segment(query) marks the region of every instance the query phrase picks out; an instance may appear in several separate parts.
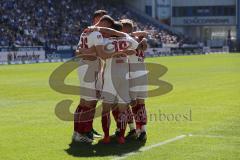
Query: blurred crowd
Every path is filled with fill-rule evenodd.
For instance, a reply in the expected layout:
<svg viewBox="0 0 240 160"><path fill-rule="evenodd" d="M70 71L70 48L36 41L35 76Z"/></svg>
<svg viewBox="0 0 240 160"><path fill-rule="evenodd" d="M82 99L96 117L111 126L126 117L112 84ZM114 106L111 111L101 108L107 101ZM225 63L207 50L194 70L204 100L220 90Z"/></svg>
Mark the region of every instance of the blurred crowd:
<svg viewBox="0 0 240 160"><path fill-rule="evenodd" d="M93 0L83 0L79 1L71 0L40 0L42 1L34 0L1 0L0 3L0 46L33 46L42 45L46 46L69 45L76 45L79 39L80 34L82 30L91 24L91 17L94 11L100 9L106 9L110 15L117 20L119 19L126 18L133 19L137 30L147 30L151 32L151 36L149 36L149 41L152 46L160 46L164 43L169 44L176 44L182 41L179 35L174 34L167 30L162 30L143 20L132 13L123 6L114 6L104 3L97 3Z"/></svg>

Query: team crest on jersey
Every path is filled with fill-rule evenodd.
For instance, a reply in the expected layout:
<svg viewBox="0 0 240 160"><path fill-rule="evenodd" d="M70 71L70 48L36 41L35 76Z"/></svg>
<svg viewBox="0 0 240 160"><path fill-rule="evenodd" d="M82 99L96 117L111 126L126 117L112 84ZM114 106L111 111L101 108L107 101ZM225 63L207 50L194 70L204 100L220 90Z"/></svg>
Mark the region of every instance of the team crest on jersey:
<svg viewBox="0 0 240 160"><path fill-rule="evenodd" d="M102 35L97 35L97 38L100 39L102 38Z"/></svg>

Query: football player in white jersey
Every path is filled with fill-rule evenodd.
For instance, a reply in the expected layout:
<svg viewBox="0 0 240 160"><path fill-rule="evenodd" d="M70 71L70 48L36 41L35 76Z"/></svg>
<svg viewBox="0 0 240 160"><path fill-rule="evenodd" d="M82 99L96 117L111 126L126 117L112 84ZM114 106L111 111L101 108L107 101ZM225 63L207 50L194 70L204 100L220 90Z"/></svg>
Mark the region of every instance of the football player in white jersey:
<svg viewBox="0 0 240 160"><path fill-rule="evenodd" d="M127 136L127 138L136 137L141 141L145 141L147 137L146 134L146 130L147 116L145 106L145 100L147 97L147 71L144 62L144 52L147 48L147 43L145 38L143 37L147 35L147 33L143 31L135 32L133 34L133 23L130 19L125 19L120 21L123 25L123 29L122 31L131 35L135 37L135 39L139 42L139 46L136 51L137 51L137 54L131 55L129 55L130 83L130 95L132 102L132 113L129 107L128 111L129 117L128 122L130 130L130 131ZM136 126L134 125L133 116L135 121Z"/></svg>
<svg viewBox="0 0 240 160"><path fill-rule="evenodd" d="M141 38L142 37L147 36L147 32L143 31L132 32L133 28L133 25L131 20L122 20L124 27L122 31L130 34L133 36L138 36L136 37L135 37L140 43L137 48L137 52L131 56L132 55L129 56L130 66L130 75L132 78L130 81L132 87L130 92L131 98L134 102L134 106L133 110L135 114L134 115L136 123L137 129L138 135L139 133L138 139L141 140L146 140L146 133L145 129L146 121L146 113L144 105L144 100L147 96L147 78L145 66L143 62L144 62L144 56L143 51L146 50L147 46L146 40ZM105 115L102 119L102 124L105 135L104 140L105 144L109 142L108 134L109 136L110 115L106 114L102 114ZM128 121L130 124L130 131L128 135L130 137L134 135L136 135L136 131L135 126L133 123L133 119L131 110L128 109ZM112 30L108 28L101 27L99 28L102 33L113 34L117 36L126 36L126 33L125 35L121 32L112 31ZM119 110L117 109L113 109L113 114L115 119L118 120ZM106 48L112 49L114 48L112 42L110 41L111 42L106 44ZM107 92L120 92L126 90L123 86L122 88L118 89L120 91L113 91L113 89ZM116 132L117 135L121 137L120 134L120 129L121 125L117 125L119 131ZM107 114L110 109L107 110L106 108L111 108L109 107L105 107ZM108 100L111 102L114 98L114 95L112 99L112 100ZM116 42L114 42L114 46L116 46ZM104 83L108 84L112 83L106 82ZM109 95L105 97L112 97ZM141 74L144 76L140 76ZM141 77L142 78L137 77L139 76ZM118 88L116 87L114 86L114 88ZM119 66L118 68L120 68L120 65ZM117 61L120 62L120 60ZM125 116L127 115L126 113Z"/></svg>
<svg viewBox="0 0 240 160"><path fill-rule="evenodd" d="M80 63L80 67L78 69L81 90L80 93L81 98L80 103L75 112L74 121L74 129L73 140L80 142L87 142L91 143L93 140L93 132L96 136L98 134L92 127L96 104L98 99L96 91L96 86L95 86L97 79L97 75L101 67L99 66L100 62L96 55L96 52L92 52L92 54L87 55L83 51L84 56L78 51L81 49L85 49L93 47L101 44L103 40L101 33L97 32L90 32L86 28L81 35L80 39L76 53L77 55L81 55ZM95 12L93 19L93 24L96 25L99 21L107 12L103 10L100 10ZM98 24L106 27L110 27L110 25L102 23ZM85 113L82 116L81 113Z"/></svg>
<svg viewBox="0 0 240 160"><path fill-rule="evenodd" d="M105 49L110 53L114 53L115 52L119 54L107 59L106 60L104 72L104 82L102 95L103 97L102 125L104 133L104 137L103 142L108 144L110 141L109 133L110 123L110 113L111 109L118 112L118 116L114 116L117 123L117 127L120 129L118 139L118 143L121 144L125 143L125 139L124 136L127 123L127 117L128 119L127 110L128 105L131 101L129 93L129 67L127 55L136 53L135 49L138 47L138 42L128 35L123 33L124 37L114 37L104 38ZM118 108L112 108L116 106Z"/></svg>

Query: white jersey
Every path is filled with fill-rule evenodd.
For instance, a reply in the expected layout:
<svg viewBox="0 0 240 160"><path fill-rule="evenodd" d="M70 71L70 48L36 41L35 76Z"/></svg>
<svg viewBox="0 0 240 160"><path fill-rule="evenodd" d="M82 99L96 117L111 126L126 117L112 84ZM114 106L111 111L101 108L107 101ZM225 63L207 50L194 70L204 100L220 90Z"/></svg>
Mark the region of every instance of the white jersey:
<svg viewBox="0 0 240 160"><path fill-rule="evenodd" d="M129 68L128 59L127 55L117 55L113 57L106 60L104 72L104 76L103 95L103 100L105 103L122 103L126 104L130 102L129 87ZM138 46L138 42L136 41L131 37L127 35L125 36L127 37L121 37L105 38L104 41L104 45L105 51L109 52L110 54L118 52L126 49L130 49L135 50ZM117 102L116 101L117 98Z"/></svg>
<svg viewBox="0 0 240 160"><path fill-rule="evenodd" d="M100 64L99 66L100 60L96 57L84 57L80 59L80 67L78 67L78 74L80 82L80 88L81 86L80 94L81 98L85 99L86 100L97 100L96 90L97 90L96 86L98 79L98 74L100 70ZM88 32L87 28L82 34L81 33L79 44L78 42L78 47L86 49L99 45L103 45L103 38L101 33L99 32Z"/></svg>
<svg viewBox="0 0 240 160"><path fill-rule="evenodd" d="M130 83L129 84L130 90L130 94L131 100L142 99L143 99L147 98L147 94L148 88L147 84L148 82L148 72L146 69L146 67L144 61L144 52L140 50L135 50L138 52L134 55L130 55L129 58Z"/></svg>
<svg viewBox="0 0 240 160"><path fill-rule="evenodd" d="M130 65L132 63L144 63L144 57L145 59L144 54L144 52L139 50L136 51L138 52L134 55L130 55L129 57L129 61Z"/></svg>
<svg viewBox="0 0 240 160"><path fill-rule="evenodd" d="M96 31L92 32L88 32L88 29L87 29L81 34L80 38L80 42L79 40L78 46L81 48L91 48L93 46L102 45L103 43L103 38L101 33Z"/></svg>
<svg viewBox="0 0 240 160"><path fill-rule="evenodd" d="M132 37L127 34L126 33L126 37L118 37L104 38L104 40L105 50L111 54L117 52L128 49L129 50L135 50L138 46L138 42L132 38ZM123 57L122 55L122 57L118 57L108 58L106 61L106 68L111 68L111 63L112 65L113 60L121 62L122 59L124 63L128 63L127 56Z"/></svg>

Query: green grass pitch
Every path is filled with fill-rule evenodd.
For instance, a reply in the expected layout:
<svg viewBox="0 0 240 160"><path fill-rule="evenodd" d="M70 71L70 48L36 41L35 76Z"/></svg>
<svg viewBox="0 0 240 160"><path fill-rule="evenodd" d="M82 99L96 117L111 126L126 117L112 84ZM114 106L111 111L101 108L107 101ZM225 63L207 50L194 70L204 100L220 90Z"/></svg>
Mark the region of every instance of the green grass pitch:
<svg viewBox="0 0 240 160"><path fill-rule="evenodd" d="M94 159L99 160L112 159L124 154L131 152L136 152L132 155L125 156L126 159L137 160L141 159L148 160L152 159L173 160L238 160L240 157L240 54L222 54L220 55L204 55L149 58L145 61L159 63L167 67L168 71L161 79L173 84L174 88L170 93L161 96L148 99L146 104L149 116L149 120L147 128L148 134L148 140L145 146L135 142L122 145L113 144L109 145L98 145L97 142L92 146L79 146L69 147L72 133L73 123L59 120L54 113L55 105L60 101L64 99L72 99L74 102L70 108L73 112L79 101L79 96L66 95L55 92L49 87L48 80L50 75L54 69L58 67L61 63L52 63L21 65L6 65L0 66L0 160L57 160ZM190 114L191 109L191 120L185 119L178 121L159 119L159 111L163 114L186 115ZM137 152L142 147L146 147L166 141L180 135L188 135L182 139L177 140L170 143L158 146ZM77 73L73 72L65 82L78 85ZM94 127L101 132L101 119L97 118L94 122ZM112 132L114 131L115 125L112 121Z"/></svg>

